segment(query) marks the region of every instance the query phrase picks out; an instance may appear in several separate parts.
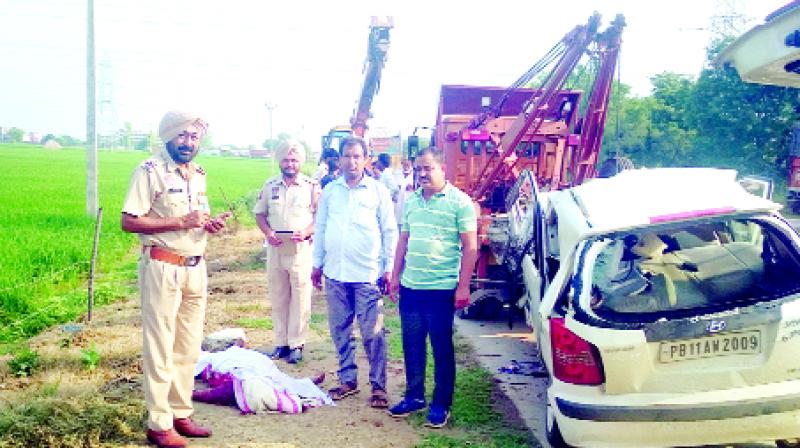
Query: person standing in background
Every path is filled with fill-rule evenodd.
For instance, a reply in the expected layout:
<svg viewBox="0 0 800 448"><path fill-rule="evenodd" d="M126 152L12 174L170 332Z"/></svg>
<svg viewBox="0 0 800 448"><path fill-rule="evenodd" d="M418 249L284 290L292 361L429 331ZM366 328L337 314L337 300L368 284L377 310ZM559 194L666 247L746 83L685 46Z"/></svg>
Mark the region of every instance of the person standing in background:
<svg viewBox="0 0 800 448"><path fill-rule="evenodd" d="M391 156L385 152L378 155L378 156L374 166L378 173L377 178L389 191L393 203L397 202L399 192L399 188L394 175L391 165Z"/></svg>
<svg viewBox="0 0 800 448"><path fill-rule="evenodd" d="M267 238L267 281L272 313L273 333L275 348L267 355L274 359L287 358L287 362L293 364L302 360L304 345L306 341L310 316L312 287L310 278L312 249L310 239L314 232L314 214L316 210L319 188L317 181L301 173L300 169L305 159L305 149L301 143L294 141L283 141L275 151L274 156L278 162L281 174L266 181L259 194L258 199L253 209L258 227Z"/></svg>
<svg viewBox="0 0 800 448"><path fill-rule="evenodd" d="M319 182L328 174L332 174L334 172L331 168L331 160L334 159L338 160L338 156L339 154L337 150L332 148L325 148L321 154L319 163L317 169L312 177L315 180Z"/></svg>
<svg viewBox="0 0 800 448"><path fill-rule="evenodd" d="M325 151L330 151L325 159L328 165L327 174L323 175L319 182L320 182L320 187L323 188L329 183L339 177L339 154L336 150L329 149Z"/></svg>
<svg viewBox="0 0 800 448"><path fill-rule="evenodd" d="M399 226L401 226L404 207L404 205L408 198L416 190L416 186L413 165L413 160L407 159L402 160L402 169L396 173L396 181L399 190L397 200L395 204L395 216Z"/></svg>

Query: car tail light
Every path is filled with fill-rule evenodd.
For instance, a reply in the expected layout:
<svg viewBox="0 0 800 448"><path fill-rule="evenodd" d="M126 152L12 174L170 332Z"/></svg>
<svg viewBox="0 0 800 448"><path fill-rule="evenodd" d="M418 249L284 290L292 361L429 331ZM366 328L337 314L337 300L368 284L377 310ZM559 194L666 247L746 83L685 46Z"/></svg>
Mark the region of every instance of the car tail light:
<svg viewBox="0 0 800 448"><path fill-rule="evenodd" d="M595 347L568 329L565 325L563 318L551 318L550 322L554 377L564 382L585 385L598 385L604 382L602 367Z"/></svg>

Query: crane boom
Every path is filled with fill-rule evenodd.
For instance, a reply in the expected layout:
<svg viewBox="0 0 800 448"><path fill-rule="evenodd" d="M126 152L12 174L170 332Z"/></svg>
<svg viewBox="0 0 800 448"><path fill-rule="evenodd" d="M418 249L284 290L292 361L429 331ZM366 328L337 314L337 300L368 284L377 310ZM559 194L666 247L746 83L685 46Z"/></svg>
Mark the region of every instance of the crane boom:
<svg viewBox="0 0 800 448"><path fill-rule="evenodd" d="M322 136L322 152L328 149L339 150L339 144L341 140L349 136L364 137L367 127L367 122L371 117L372 102L380 87L380 81L390 43L390 31L394 25L392 17L382 17L372 16L371 18L366 59L364 63L363 80L356 106L351 116L349 125L334 126L327 134Z"/></svg>
<svg viewBox="0 0 800 448"><path fill-rule="evenodd" d="M363 137L367 127L366 124L370 116L372 102L380 87L380 81L382 70L385 64L390 41L389 31L393 26L393 17L387 17L384 21L374 15L371 20L367 54L364 71L364 78L359 97L358 103L351 119L351 127L355 136Z"/></svg>
<svg viewBox="0 0 800 448"><path fill-rule="evenodd" d="M483 200L491 189L506 180L509 172L513 173L521 158L515 154L526 135L537 135L545 122L545 118L552 115L564 101L559 94L566 80L587 50L590 44L595 43L600 57L600 63L579 135L580 143L569 160L562 156L559 161L563 164L569 161L571 166L567 169L563 165L544 176L545 166L540 167L540 179L547 182L552 190L561 187L566 173L570 175L572 184L577 184L594 175L603 134L603 127L621 40L621 33L625 21L619 15L604 33L598 34L600 16L596 12L585 25L577 26L561 40L564 51L540 89L533 93L528 103L501 138L499 145L478 172L470 192L474 200Z"/></svg>

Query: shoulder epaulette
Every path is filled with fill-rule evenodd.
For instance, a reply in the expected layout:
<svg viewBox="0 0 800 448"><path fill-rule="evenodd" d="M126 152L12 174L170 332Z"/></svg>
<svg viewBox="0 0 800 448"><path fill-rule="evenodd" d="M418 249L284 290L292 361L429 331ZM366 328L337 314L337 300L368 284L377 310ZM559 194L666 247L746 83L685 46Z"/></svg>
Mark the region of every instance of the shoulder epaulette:
<svg viewBox="0 0 800 448"><path fill-rule="evenodd" d="M299 178L299 179L304 181L312 185L316 185L320 183L319 182L318 180L306 175L302 174L301 174Z"/></svg>
<svg viewBox="0 0 800 448"><path fill-rule="evenodd" d="M158 161L156 159L150 158L151 159L147 159L140 164L140 166L144 171L148 172L148 173L153 171L156 167L158 165Z"/></svg>
<svg viewBox="0 0 800 448"><path fill-rule="evenodd" d="M195 167L195 171L200 174L202 175L206 175L206 173L204 169L200 165L196 165Z"/></svg>

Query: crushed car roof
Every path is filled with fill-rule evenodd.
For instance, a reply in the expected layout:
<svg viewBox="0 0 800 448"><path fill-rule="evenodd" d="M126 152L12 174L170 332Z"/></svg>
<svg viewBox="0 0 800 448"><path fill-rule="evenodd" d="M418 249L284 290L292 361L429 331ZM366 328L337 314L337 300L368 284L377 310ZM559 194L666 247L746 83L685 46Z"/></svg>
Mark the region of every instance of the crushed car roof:
<svg viewBox="0 0 800 448"><path fill-rule="evenodd" d="M573 228L571 233L580 239L591 234L600 234L674 221L690 220L708 216L720 216L747 213L772 212L780 209L781 205L747 192L736 180L736 171L710 168L647 168L624 171L611 178L594 179L582 185L549 194L549 201L559 215L559 227L566 225Z"/></svg>

